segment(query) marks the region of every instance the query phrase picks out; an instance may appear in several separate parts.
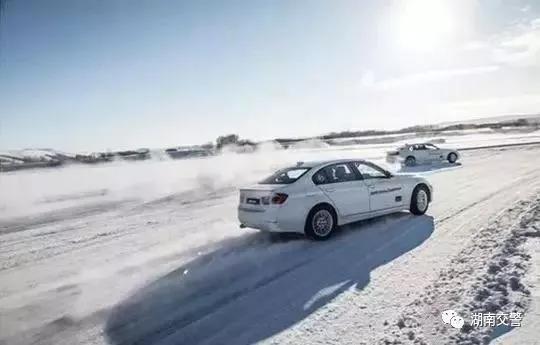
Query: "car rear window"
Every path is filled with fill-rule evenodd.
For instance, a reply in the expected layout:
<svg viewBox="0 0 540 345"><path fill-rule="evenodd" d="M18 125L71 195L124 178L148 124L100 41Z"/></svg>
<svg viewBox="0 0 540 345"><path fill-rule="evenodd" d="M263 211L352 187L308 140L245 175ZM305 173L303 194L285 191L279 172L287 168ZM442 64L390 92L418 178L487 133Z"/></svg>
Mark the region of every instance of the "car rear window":
<svg viewBox="0 0 540 345"><path fill-rule="evenodd" d="M261 184L290 184L296 181L308 171L311 169L306 167L298 168L300 167L296 167L292 168L281 169L270 176L258 183Z"/></svg>

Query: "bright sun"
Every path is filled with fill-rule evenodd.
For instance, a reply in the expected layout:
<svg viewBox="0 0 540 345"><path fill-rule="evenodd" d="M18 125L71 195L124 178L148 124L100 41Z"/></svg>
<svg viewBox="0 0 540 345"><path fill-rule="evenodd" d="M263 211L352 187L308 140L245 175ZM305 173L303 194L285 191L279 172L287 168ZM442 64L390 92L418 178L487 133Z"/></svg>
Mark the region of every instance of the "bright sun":
<svg viewBox="0 0 540 345"><path fill-rule="evenodd" d="M456 30L456 22L450 0L400 0L397 14L397 33L400 45L410 49L419 50L431 50L445 44L454 34Z"/></svg>

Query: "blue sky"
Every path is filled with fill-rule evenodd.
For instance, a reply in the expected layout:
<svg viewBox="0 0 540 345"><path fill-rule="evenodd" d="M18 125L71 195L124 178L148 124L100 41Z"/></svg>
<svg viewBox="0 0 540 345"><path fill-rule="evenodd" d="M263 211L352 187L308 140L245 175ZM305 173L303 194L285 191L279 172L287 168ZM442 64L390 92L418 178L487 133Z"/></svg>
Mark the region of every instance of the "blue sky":
<svg viewBox="0 0 540 345"><path fill-rule="evenodd" d="M169 146L204 143L222 134L233 133L256 140L278 137L314 135L332 131L398 127L503 114L540 112L540 7L538 2L510 0L465 0L281 1L277 0L215 1L21 0L4 0L0 28L0 149L47 147L73 151Z"/></svg>

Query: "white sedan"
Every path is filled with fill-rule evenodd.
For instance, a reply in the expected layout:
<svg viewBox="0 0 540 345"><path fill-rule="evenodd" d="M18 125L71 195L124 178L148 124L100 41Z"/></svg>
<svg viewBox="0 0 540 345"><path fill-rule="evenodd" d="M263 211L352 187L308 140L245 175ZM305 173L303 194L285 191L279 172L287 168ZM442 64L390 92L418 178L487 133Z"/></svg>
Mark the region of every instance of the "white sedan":
<svg viewBox="0 0 540 345"><path fill-rule="evenodd" d="M407 144L398 148L397 150L387 152L387 162L393 163L397 162L401 162L408 166L413 166L417 164L448 161L450 163L455 163L459 158L459 153L456 149L442 148L436 146L430 143L420 143L418 144Z"/></svg>
<svg viewBox="0 0 540 345"><path fill-rule="evenodd" d="M314 162L300 162L295 166L279 170L253 187L241 189L238 211L239 226L274 232L294 232L303 233L312 239L327 239L338 226L357 221L400 211L407 210L416 215L421 215L426 212L433 196L433 189L429 182L422 177L411 175L395 175L368 161L351 159Z"/></svg>

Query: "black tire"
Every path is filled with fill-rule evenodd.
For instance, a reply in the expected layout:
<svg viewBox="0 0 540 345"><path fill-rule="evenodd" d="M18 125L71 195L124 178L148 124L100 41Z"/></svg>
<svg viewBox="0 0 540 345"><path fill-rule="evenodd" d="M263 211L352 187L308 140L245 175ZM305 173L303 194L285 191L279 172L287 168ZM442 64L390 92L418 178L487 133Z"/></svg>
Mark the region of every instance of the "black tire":
<svg viewBox="0 0 540 345"><path fill-rule="evenodd" d="M408 156L405 161L405 165L410 167L411 166L412 166L416 165L416 161L415 157L411 156Z"/></svg>
<svg viewBox="0 0 540 345"><path fill-rule="evenodd" d="M335 231L337 227L337 216L335 211L330 205L322 204L314 207L309 213L306 219L305 228L305 233L308 238L315 240L325 240L331 237L331 236ZM329 230L327 234L322 234L313 227L314 223L314 216L324 214L325 211L330 214L332 223Z"/></svg>
<svg viewBox="0 0 540 345"><path fill-rule="evenodd" d="M430 197L429 190L425 185L417 185L413 191L411 198L410 208L410 212L415 215L423 215L428 210ZM423 194L421 192L425 193L425 207L419 207L419 203L418 201L419 195Z"/></svg>
<svg viewBox="0 0 540 345"><path fill-rule="evenodd" d="M448 156L447 158L448 162L452 164L456 162L458 157L457 158L457 154L453 152L451 152Z"/></svg>

